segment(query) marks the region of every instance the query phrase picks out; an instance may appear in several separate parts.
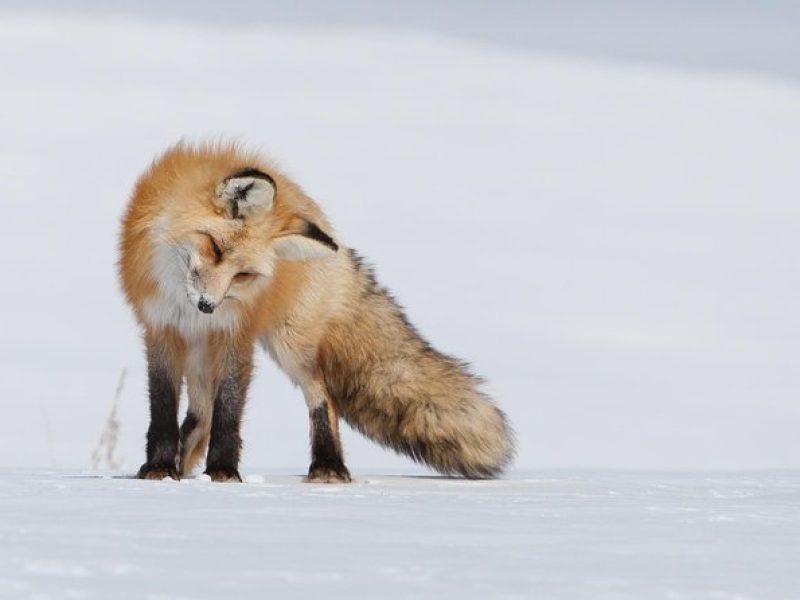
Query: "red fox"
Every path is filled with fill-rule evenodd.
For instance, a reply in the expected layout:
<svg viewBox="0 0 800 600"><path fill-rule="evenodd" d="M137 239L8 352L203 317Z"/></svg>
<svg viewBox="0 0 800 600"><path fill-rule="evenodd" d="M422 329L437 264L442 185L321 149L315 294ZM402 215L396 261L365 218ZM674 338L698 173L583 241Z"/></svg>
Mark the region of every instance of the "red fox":
<svg viewBox="0 0 800 600"><path fill-rule="evenodd" d="M119 267L123 291L143 329L146 349L151 422L147 434L146 459L137 476L146 480L189 475L205 454L206 474L214 481L242 481L238 471L241 447L240 427L255 346L261 344L304 394L310 417L311 459L307 482L350 482L339 436L339 416L367 437L446 474L480 479L499 475L514 454L513 434L505 416L478 387L481 382L462 362L438 352L414 329L388 291L378 285L372 271L355 252L342 246L322 211L296 184L263 159L234 142L193 145L179 142L157 158L136 184L122 224ZM184 421L178 427L178 405L184 380L190 401Z"/></svg>

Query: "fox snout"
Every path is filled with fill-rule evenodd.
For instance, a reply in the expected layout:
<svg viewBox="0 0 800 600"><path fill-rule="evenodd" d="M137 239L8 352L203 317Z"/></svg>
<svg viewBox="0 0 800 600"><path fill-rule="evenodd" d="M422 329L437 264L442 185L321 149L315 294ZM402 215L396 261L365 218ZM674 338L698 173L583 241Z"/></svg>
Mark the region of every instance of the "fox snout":
<svg viewBox="0 0 800 600"><path fill-rule="evenodd" d="M206 296L201 296L198 302L197 306L200 311L207 314L212 314L216 308L216 304Z"/></svg>
<svg viewBox="0 0 800 600"><path fill-rule="evenodd" d="M227 292L230 282L226 273L221 273L199 266L190 270L186 283L186 290L189 301L202 313L210 315L215 311Z"/></svg>
<svg viewBox="0 0 800 600"><path fill-rule="evenodd" d="M225 289L221 289L220 282L215 279L204 279L198 271L194 271L186 285L186 290L189 302L196 307L201 312L209 315L215 312L222 298L225 294Z"/></svg>

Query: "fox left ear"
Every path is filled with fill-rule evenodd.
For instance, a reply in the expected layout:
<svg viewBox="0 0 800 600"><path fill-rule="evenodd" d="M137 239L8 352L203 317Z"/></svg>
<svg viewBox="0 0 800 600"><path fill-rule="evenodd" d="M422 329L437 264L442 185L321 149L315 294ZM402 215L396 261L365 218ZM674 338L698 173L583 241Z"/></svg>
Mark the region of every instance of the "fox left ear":
<svg viewBox="0 0 800 600"><path fill-rule="evenodd" d="M218 207L229 211L231 218L244 220L261 215L269 211L273 206L276 190L276 186L272 177L258 169L248 168L232 174L220 183L217 189L217 197L215 203Z"/></svg>
<svg viewBox="0 0 800 600"><path fill-rule="evenodd" d="M339 247L333 239L315 224L302 219L297 232L277 238L273 246L277 255L281 259L289 261L302 261L329 256L336 253Z"/></svg>

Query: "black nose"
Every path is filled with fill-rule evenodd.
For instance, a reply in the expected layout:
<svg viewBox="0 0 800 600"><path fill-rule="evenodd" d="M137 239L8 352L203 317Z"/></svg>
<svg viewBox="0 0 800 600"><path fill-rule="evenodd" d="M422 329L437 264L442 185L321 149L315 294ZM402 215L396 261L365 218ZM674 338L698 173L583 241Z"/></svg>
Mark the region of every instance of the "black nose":
<svg viewBox="0 0 800 600"><path fill-rule="evenodd" d="M207 299L205 298L201 298L198 303L198 308L202 313L210 314L214 312L215 308L215 304Z"/></svg>

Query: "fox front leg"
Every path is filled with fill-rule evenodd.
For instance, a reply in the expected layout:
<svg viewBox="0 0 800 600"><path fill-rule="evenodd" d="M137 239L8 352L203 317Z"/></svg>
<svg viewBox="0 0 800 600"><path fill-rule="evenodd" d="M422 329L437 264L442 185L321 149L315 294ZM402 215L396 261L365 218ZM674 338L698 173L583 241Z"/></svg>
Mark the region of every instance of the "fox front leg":
<svg viewBox="0 0 800 600"><path fill-rule="evenodd" d="M137 478L159 480L169 477L175 479L179 478L176 462L179 436L177 414L182 378L182 365L183 349L180 342L146 333L148 368L148 382L151 419L147 434L146 461L138 471Z"/></svg>
<svg viewBox="0 0 800 600"><path fill-rule="evenodd" d="M303 388L309 411L311 451L311 462L306 481L313 483L347 483L351 481L351 476L344 462L338 426L338 414L323 383L315 382Z"/></svg>
<svg viewBox="0 0 800 600"><path fill-rule="evenodd" d="M209 444L205 472L214 482L241 482L242 479L238 471L242 443L240 429L246 394L249 383L251 367L249 363L229 370L220 382L215 395Z"/></svg>

